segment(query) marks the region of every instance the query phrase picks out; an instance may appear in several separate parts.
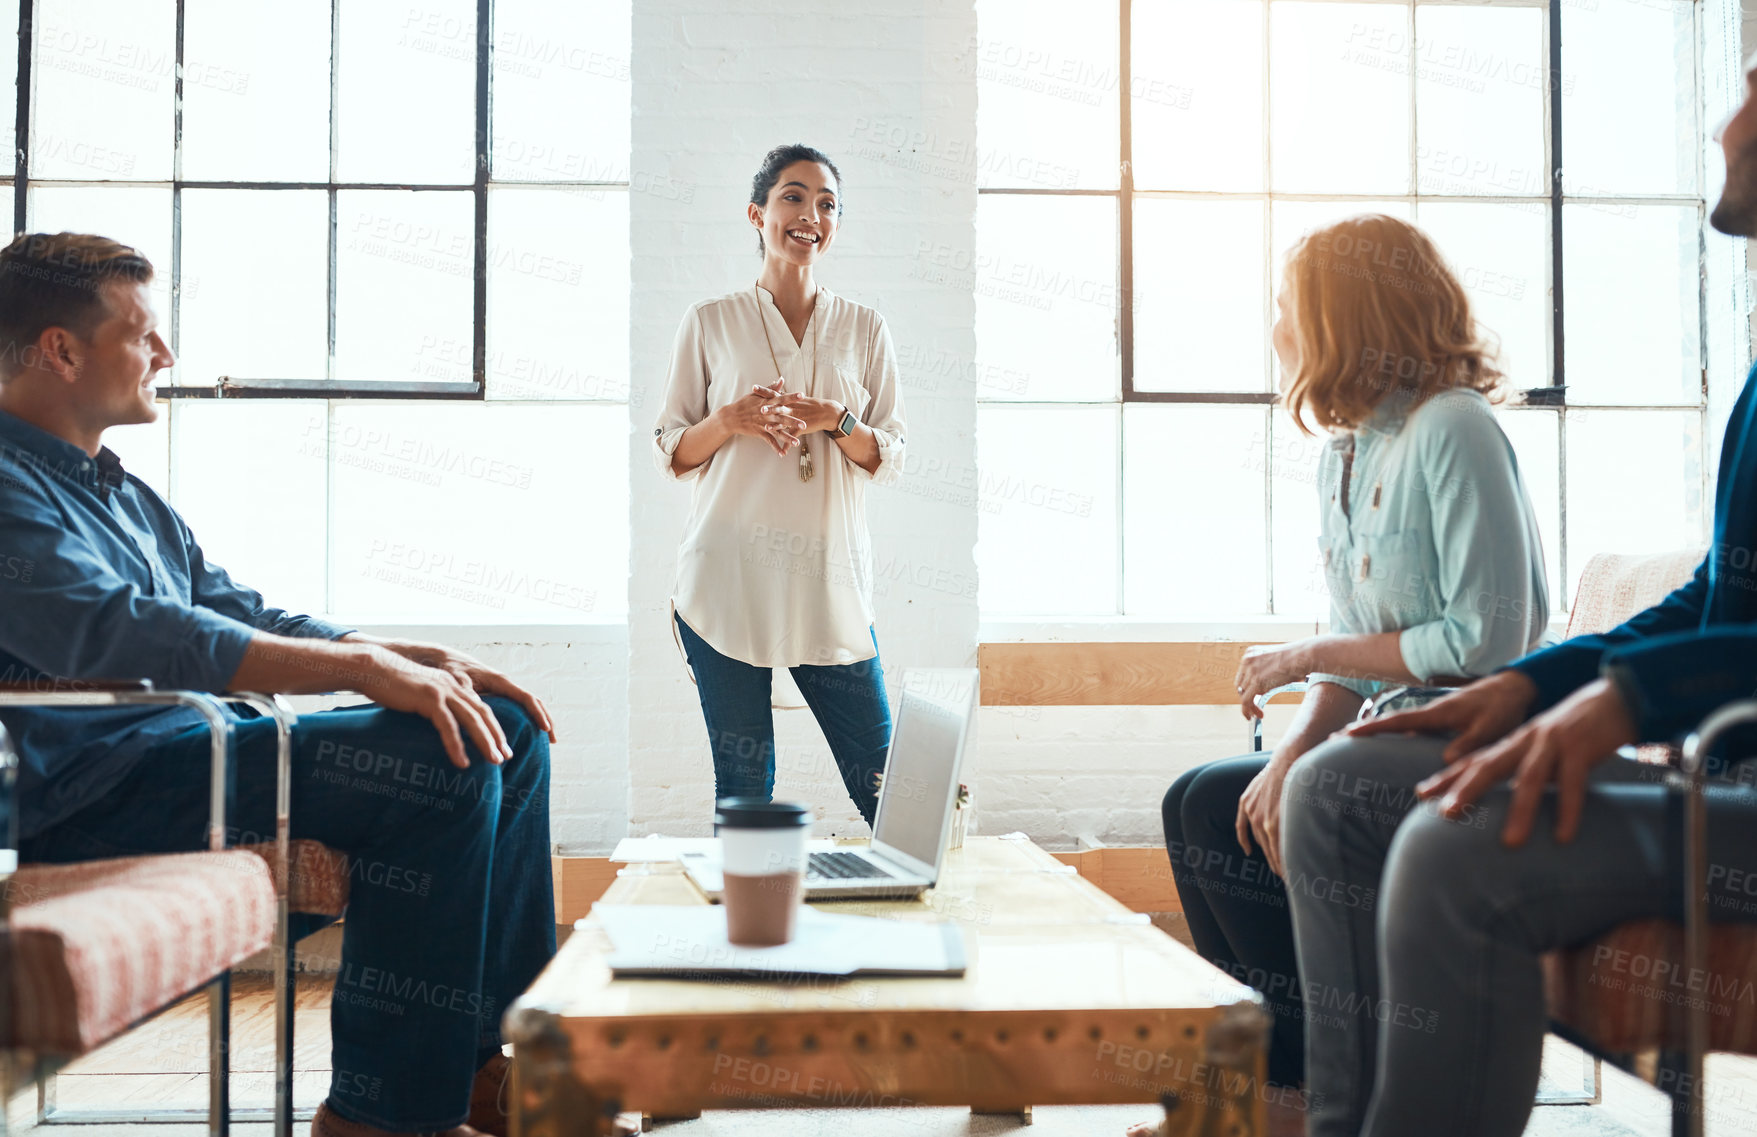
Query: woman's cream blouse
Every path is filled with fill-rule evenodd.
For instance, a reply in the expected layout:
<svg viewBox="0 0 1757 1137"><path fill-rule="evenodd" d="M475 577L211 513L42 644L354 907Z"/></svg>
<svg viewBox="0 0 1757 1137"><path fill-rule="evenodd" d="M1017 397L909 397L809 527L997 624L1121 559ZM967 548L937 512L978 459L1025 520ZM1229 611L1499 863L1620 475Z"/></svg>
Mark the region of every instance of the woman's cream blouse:
<svg viewBox="0 0 1757 1137"><path fill-rule="evenodd" d="M665 476L694 483L692 505L680 546L673 601L683 621L719 653L755 666L842 665L874 657L872 555L864 509L866 482L893 483L901 476L906 443L896 357L885 323L875 311L819 287L811 325L798 345L767 290L750 288L698 304L687 313L677 335L663 409L653 433L653 458ZM775 379L777 362L786 390L842 402L876 434L881 458L872 475L847 458L829 434L815 431L800 442L809 449L815 476L802 482L797 448L780 457L762 438L734 435L704 464L678 476L671 458L686 428Z"/></svg>

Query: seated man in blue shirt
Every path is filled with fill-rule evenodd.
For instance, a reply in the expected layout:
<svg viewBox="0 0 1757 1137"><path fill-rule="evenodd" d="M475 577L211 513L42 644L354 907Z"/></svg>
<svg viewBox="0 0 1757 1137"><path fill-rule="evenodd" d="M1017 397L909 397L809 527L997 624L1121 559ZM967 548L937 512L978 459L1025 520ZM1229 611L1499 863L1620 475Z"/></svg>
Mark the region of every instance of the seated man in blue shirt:
<svg viewBox="0 0 1757 1137"><path fill-rule="evenodd" d="M1682 917L1683 851L1677 811L1654 767L1617 756L1622 745L1677 740L1718 707L1757 692L1757 592L1748 569L1757 540L1757 367L1731 410L1721 454L1711 550L1690 582L1617 628L1541 650L1422 709L1356 725L1312 754L1284 792L1283 852L1305 995L1313 1137L1401 1137L1406 1134L1512 1137L1524 1132L1538 1082L1546 1022L1541 953L1579 944L1626 921ZM1741 766L1706 790L1710 919L1757 922L1742 882L1757 880L1757 794ZM1711 221L1724 234L1757 235L1757 60L1747 63L1748 97L1722 130L1728 177ZM1634 984L1656 963L1648 959L1612 981ZM1699 976L1676 993L1705 997Z"/></svg>
<svg viewBox="0 0 1757 1137"><path fill-rule="evenodd" d="M98 236L22 235L0 252L0 679L149 679L162 688L298 693L358 689L377 705L304 716L295 735L291 831L348 855L352 872L342 963L332 1005L334 1079L312 1129L316 1137L371 1137L386 1132L503 1133L499 1020L505 1008L555 952L548 818L550 716L541 701L477 659L439 646L379 639L273 608L207 560L183 519L100 443L107 428L156 419L154 375L174 363L148 300L152 266L135 250ZM66 861L205 848L209 730L187 709L13 710L4 719L21 755L19 838L25 860ZM259 717L239 722L236 826L246 842L274 834L274 723Z"/></svg>

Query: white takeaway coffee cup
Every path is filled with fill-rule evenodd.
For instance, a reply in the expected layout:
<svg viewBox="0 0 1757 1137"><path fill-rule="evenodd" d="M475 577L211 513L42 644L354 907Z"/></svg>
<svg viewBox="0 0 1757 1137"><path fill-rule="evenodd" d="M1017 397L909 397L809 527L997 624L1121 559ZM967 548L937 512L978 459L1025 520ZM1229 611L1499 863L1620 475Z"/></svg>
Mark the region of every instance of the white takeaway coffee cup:
<svg viewBox="0 0 1757 1137"><path fill-rule="evenodd" d="M794 803L772 802L753 797L728 797L716 802L715 829L723 844L723 897L730 943L745 946L773 946L789 942L793 938L801 897L811 817L808 807Z"/></svg>

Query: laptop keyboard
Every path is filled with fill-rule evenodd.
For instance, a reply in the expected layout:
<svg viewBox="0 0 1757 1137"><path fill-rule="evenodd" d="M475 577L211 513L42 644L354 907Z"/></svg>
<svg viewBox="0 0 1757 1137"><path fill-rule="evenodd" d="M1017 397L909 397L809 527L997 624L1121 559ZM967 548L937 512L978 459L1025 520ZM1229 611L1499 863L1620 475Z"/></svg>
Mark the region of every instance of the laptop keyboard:
<svg viewBox="0 0 1757 1137"><path fill-rule="evenodd" d="M887 878L893 876L883 868L857 854L849 852L815 852L810 855L806 871L807 880L841 880Z"/></svg>

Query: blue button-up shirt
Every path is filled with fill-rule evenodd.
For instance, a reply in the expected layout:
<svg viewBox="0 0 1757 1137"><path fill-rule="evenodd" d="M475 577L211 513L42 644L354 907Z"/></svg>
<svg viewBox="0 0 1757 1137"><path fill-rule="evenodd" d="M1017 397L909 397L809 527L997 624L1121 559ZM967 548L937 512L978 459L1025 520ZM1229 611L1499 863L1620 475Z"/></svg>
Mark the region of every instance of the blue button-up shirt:
<svg viewBox="0 0 1757 1137"><path fill-rule="evenodd" d="M1362 428L1334 439L1321 458L1318 480L1322 513L1320 549L1331 605L1331 631L1341 633L1398 633L1404 667L1423 680L1482 676L1537 648L1545 637L1549 615L1546 576L1538 527L1511 445L1494 418L1489 402L1478 392L1456 389L1438 393L1406 413L1390 398ZM1388 684L1346 676L1313 673L1309 680L1337 683L1369 699Z"/></svg>
<svg viewBox="0 0 1757 1137"><path fill-rule="evenodd" d="M349 631L319 620L266 607L260 594L234 583L220 567L208 563L183 519L147 485L126 472L107 448L94 459L80 448L0 411L0 681L20 682L49 677L80 679L149 679L160 689L225 690L255 632L334 639ZM115 786L155 744L202 721L183 708L11 709L3 718L20 758L19 837L27 839L71 815Z"/></svg>

